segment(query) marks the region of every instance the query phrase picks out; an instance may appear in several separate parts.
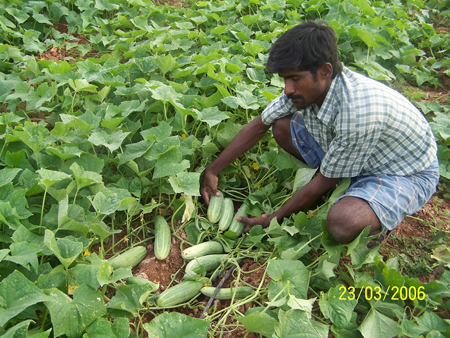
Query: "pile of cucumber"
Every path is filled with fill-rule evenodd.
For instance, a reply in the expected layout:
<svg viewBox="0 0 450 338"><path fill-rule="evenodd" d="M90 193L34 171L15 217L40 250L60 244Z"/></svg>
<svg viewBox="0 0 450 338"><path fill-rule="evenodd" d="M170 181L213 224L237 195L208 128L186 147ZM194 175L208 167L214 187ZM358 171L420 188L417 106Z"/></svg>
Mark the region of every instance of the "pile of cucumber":
<svg viewBox="0 0 450 338"><path fill-rule="evenodd" d="M207 212L207 216L209 221L214 224L218 222L219 231L227 231L234 233L236 237L240 236L244 228L244 223L236 221L238 216L247 216L246 211L246 205L244 202L233 217L234 211L234 206L233 202L231 198L224 197L221 192L220 196L212 195L211 197L209 206Z"/></svg>
<svg viewBox="0 0 450 338"><path fill-rule="evenodd" d="M156 300L157 306L163 308L176 306L190 300L200 293L210 297L214 294L215 288L205 285L197 279L202 276L202 272L210 273L222 265L226 266L228 256L224 251L222 244L215 241L208 241L190 247L182 251L182 258L188 262L185 269L184 281L163 291ZM244 228L244 224L235 220L239 216L246 216L246 204L242 205L234 216L234 204L231 198L224 198L222 194L218 196L212 195L207 212L207 216L210 223L214 224L218 223L218 229L223 232L227 231L224 235L240 236ZM156 259L161 260L166 259L170 253L171 241L171 231L168 223L163 217L158 215L154 218L155 228L154 251ZM147 249L142 246L136 246L108 261L114 269L121 267L134 267L147 255ZM240 299L251 295L253 291L252 287L241 286L232 288L221 288L215 296L216 299Z"/></svg>
<svg viewBox="0 0 450 338"><path fill-rule="evenodd" d="M227 256L221 243L214 241L208 241L190 247L182 251L182 258L188 262L185 269L184 281L174 286L167 289L158 296L157 303L158 307L172 307L187 302L200 293L200 292L206 296L211 297L215 291L215 287L205 286L202 282L196 281L202 272L210 273L216 270L219 266L227 264ZM218 224L219 231L226 232L224 236L230 235L236 238L242 234L244 227L244 223L238 222L236 218L239 216L246 216L246 206L244 203L234 215L234 205L231 198L225 198L221 192L220 196L211 196L210 202L207 212L207 217L210 223L214 224ZM221 288L214 298L223 300L228 299L239 299L244 298L252 294L253 290L251 287L243 286L231 288ZM167 245L170 247L170 239L168 243L162 243L164 236L158 236L158 232L163 226L162 221L159 221L160 225L156 228L155 243L155 252ZM162 241L160 242L157 247L157 241Z"/></svg>
<svg viewBox="0 0 450 338"><path fill-rule="evenodd" d="M208 241L190 247L182 251L182 258L189 261L185 269L184 281L166 290L160 294L157 300L158 307L169 307L178 305L187 302L200 293L200 292L206 296L210 297L214 294L215 287L206 286L201 282L194 280L203 268L207 273L214 271L222 264L226 264L227 260L227 254L225 254L222 244L214 241ZM214 298L223 300L230 299L239 299L244 298L252 294L253 290L251 287L243 286L232 288L221 288Z"/></svg>

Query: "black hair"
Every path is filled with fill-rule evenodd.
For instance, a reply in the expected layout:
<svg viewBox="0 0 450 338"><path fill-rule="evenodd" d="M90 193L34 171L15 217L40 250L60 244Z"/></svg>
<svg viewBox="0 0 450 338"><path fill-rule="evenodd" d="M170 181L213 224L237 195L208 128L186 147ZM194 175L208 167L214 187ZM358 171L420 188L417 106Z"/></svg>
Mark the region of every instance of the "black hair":
<svg viewBox="0 0 450 338"><path fill-rule="evenodd" d="M268 60L266 64L266 68L269 73L278 73L284 70L310 71L315 76L318 70L324 63L329 62L333 68L332 79L342 72L342 65L338 57L337 45L334 30L321 21L308 21L291 28L280 36L271 47Z"/></svg>

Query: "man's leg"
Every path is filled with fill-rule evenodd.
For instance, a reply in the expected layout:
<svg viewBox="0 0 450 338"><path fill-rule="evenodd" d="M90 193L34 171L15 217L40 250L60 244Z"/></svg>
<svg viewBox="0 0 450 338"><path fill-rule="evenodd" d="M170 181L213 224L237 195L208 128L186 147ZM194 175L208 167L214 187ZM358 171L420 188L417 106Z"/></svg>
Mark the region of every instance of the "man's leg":
<svg viewBox="0 0 450 338"><path fill-rule="evenodd" d="M290 123L292 115L290 115L277 120L276 120L272 127L272 132L275 139L279 146L286 151L301 161L305 162L302 157L298 149L294 145L292 141Z"/></svg>
<svg viewBox="0 0 450 338"><path fill-rule="evenodd" d="M379 233L381 230L381 224L377 216L367 201L360 198L354 197L344 197L332 206L328 214L326 224L327 229L335 240L341 243L349 243L360 234L362 230L368 226L371 226L369 235L373 235Z"/></svg>

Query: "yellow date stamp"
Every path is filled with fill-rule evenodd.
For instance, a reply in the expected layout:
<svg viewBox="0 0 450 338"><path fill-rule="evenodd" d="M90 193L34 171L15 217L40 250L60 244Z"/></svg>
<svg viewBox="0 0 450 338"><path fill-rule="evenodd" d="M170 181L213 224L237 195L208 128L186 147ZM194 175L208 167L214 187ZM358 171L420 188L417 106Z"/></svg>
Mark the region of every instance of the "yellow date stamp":
<svg viewBox="0 0 450 338"><path fill-rule="evenodd" d="M418 286L420 287L412 286L408 287L404 286L399 287L397 286L389 286L385 292L380 286L373 287L371 286L362 287L361 289L356 289L352 286L348 287L340 286L338 290L342 292L341 293L338 300L358 300L362 297L367 300L380 300L384 301L388 296L388 300L424 300L426 295L424 291L424 286Z"/></svg>

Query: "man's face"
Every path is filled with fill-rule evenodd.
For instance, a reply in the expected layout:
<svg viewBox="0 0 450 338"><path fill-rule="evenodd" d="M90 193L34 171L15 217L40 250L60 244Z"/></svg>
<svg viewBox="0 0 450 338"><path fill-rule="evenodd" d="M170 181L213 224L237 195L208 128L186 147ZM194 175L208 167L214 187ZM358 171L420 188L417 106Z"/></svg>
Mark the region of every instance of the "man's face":
<svg viewBox="0 0 450 338"><path fill-rule="evenodd" d="M283 78L285 83L285 87L284 91L298 109L303 109L315 103L321 106L325 98L329 88L330 82L323 75L320 69L317 72L317 76L314 76L310 71L284 70L279 72L279 76Z"/></svg>

